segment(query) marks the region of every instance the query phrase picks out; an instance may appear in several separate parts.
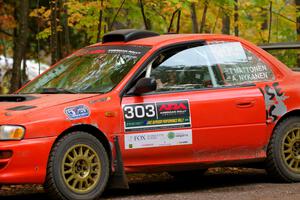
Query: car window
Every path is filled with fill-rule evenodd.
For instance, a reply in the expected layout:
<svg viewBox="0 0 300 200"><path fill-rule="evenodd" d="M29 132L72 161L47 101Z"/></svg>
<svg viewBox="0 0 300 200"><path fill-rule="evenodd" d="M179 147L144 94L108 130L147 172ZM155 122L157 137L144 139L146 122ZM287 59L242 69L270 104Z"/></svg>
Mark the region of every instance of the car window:
<svg viewBox="0 0 300 200"><path fill-rule="evenodd" d="M213 87L213 81L214 77L210 62L205 48L199 47L195 47L193 48L185 49L180 51L170 52L166 52L162 54L154 61L151 72L150 76L156 79L157 85L157 91L163 91L184 90L206 88Z"/></svg>
<svg viewBox="0 0 300 200"><path fill-rule="evenodd" d="M211 44L209 45L212 53L216 59L216 63L219 68L219 72L215 72L221 74L216 74L216 76L223 76L223 83L219 82L220 85L239 85L241 84L258 82L274 80L274 75L272 71L268 65L262 60L257 56L249 50L245 48L238 42L222 42L224 43ZM219 53L213 53L217 51Z"/></svg>
<svg viewBox="0 0 300 200"><path fill-rule="evenodd" d="M224 42L220 43L216 43L200 46L164 52L153 61L149 75L155 79L157 84L157 91L172 91L222 87L238 85L260 81L266 81L275 79L273 73L267 65L259 58L254 54L248 50L243 48L239 42Z"/></svg>
<svg viewBox="0 0 300 200"><path fill-rule="evenodd" d="M112 90L126 75L139 60L149 49L149 47L141 46L131 46L101 46L89 47L82 49L63 60L44 74L31 82L18 93L98 93L106 93Z"/></svg>

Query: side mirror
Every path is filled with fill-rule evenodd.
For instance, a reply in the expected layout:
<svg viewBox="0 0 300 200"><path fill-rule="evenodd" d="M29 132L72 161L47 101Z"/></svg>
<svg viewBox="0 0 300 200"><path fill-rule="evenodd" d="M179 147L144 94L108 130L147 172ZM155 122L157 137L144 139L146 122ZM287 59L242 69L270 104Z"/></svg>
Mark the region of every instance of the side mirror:
<svg viewBox="0 0 300 200"><path fill-rule="evenodd" d="M136 85L127 93L130 94L134 94L138 95L149 92L154 91L155 91L157 87L156 80L153 78L141 78L141 79L137 81Z"/></svg>

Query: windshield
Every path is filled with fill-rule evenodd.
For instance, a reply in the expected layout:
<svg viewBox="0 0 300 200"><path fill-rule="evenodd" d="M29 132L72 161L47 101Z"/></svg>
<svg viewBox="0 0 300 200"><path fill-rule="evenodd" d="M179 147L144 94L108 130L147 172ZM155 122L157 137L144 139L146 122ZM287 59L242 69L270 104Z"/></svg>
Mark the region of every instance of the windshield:
<svg viewBox="0 0 300 200"><path fill-rule="evenodd" d="M88 47L77 52L73 55L67 58L38 78L34 80L18 93L105 93L110 91L119 83L138 61L149 49L148 47L136 46L100 46L96 47Z"/></svg>

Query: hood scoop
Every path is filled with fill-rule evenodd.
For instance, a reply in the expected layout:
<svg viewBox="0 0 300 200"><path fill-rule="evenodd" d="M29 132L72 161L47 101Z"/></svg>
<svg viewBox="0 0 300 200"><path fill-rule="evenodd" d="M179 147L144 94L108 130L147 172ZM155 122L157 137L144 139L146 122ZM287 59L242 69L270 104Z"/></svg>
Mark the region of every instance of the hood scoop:
<svg viewBox="0 0 300 200"><path fill-rule="evenodd" d="M16 106L18 107L9 108L5 110L16 111L28 110L31 109L36 108L36 106Z"/></svg>
<svg viewBox="0 0 300 200"><path fill-rule="evenodd" d="M0 102L22 102L32 100L38 98L34 96L20 95L0 95Z"/></svg>

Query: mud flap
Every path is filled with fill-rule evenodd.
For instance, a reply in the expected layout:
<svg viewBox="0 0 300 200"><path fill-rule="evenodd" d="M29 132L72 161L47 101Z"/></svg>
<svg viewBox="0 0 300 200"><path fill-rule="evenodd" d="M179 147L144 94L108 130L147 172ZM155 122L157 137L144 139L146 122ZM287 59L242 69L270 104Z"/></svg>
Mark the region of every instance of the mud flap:
<svg viewBox="0 0 300 200"><path fill-rule="evenodd" d="M121 152L119 143L119 139L118 136L115 136L114 139L115 153L116 157L113 163L115 171L111 176L110 179L108 186L109 189L129 189L129 186L127 177L125 173Z"/></svg>

